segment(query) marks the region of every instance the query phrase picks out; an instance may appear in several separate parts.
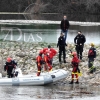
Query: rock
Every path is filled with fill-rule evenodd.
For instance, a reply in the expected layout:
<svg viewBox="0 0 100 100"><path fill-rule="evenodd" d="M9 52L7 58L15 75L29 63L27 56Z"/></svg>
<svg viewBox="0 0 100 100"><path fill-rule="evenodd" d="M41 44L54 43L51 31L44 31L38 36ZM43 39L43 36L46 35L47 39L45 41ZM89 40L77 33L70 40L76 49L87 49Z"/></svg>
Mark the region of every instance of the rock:
<svg viewBox="0 0 100 100"><path fill-rule="evenodd" d="M36 47L36 50L40 50L44 48L38 47Z"/></svg>
<svg viewBox="0 0 100 100"><path fill-rule="evenodd" d="M3 65L5 62L7 57L10 56L18 62L18 67L20 67L21 68L23 73L26 74L30 74L31 72L31 74L35 73L36 74L37 72L36 57L39 53L39 51L45 47L49 46L48 45L48 43L36 43L32 44L34 43L17 42L3 42L3 44L5 47L4 49L0 48L0 54L3 56L1 57L0 58L1 63L3 60ZM88 63L87 55L89 48L89 44L85 45L83 53L84 57L83 58L84 62L80 62L79 67L83 74L83 75L84 76L80 77L80 81L83 82L87 82L93 84L91 83L95 82L93 83L100 82L99 75L99 73L95 73L97 74L95 75L94 76L88 73L89 72ZM70 73L68 77L67 76L66 81L69 81L71 78L71 74L72 68L70 64L71 60L72 60L72 56L70 55L70 51L67 50L72 49L70 50L75 51L75 47L74 44L69 44L68 42L68 45L66 49L67 49L66 58L67 63L65 64L60 65L59 62L58 58L59 54L56 55L53 59L53 70L61 68L65 70L68 70ZM94 66L96 66L98 72L100 69L100 49L99 51L100 45L98 45L97 48L97 57L94 63ZM51 42L51 47L54 47L57 51L59 50L56 46L56 44L52 43ZM3 77L6 76L6 72L3 72L1 71ZM2 66L1 64L0 62L0 66ZM2 70L1 68L0 71L1 70ZM63 62L63 59L62 60Z"/></svg>
<svg viewBox="0 0 100 100"><path fill-rule="evenodd" d="M23 57L27 56L25 52L20 52L22 53L17 53L16 56Z"/></svg>
<svg viewBox="0 0 100 100"><path fill-rule="evenodd" d="M35 53L38 51L35 49L33 49L32 52Z"/></svg>
<svg viewBox="0 0 100 100"><path fill-rule="evenodd" d="M7 56L8 54L8 52L4 52L4 56Z"/></svg>
<svg viewBox="0 0 100 100"><path fill-rule="evenodd" d="M7 72L2 71L2 77L6 77L7 76Z"/></svg>
<svg viewBox="0 0 100 100"><path fill-rule="evenodd" d="M34 53L32 58L34 59L32 60L36 60L36 58L38 54L36 53Z"/></svg>

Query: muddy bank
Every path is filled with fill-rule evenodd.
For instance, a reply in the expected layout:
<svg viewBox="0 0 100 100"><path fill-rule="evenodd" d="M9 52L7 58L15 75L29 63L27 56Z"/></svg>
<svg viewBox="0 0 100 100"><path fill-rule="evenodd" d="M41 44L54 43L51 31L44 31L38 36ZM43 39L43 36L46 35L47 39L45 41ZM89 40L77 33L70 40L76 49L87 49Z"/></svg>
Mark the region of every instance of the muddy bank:
<svg viewBox="0 0 100 100"><path fill-rule="evenodd" d="M0 71L3 75L4 77L6 74L7 73L3 71L3 66L5 62L7 57L9 56L13 58L14 60L18 62L18 68L19 66L22 70L23 74L32 74L37 72L36 60L35 60L37 55L38 55L39 50L41 50L43 48L48 46L48 44L46 43L33 43L17 42L1 42L0 45ZM82 76L80 78L80 82L83 83L99 84L98 85L100 84L100 76L99 78L100 70L100 45L97 45L95 46L97 50L97 57L94 63L95 68L96 66L97 71L93 74L89 74L88 71L89 73L88 65L88 61L87 54L90 46L89 45L90 44L85 45L83 55L83 61L81 61L79 65L80 69L82 72ZM68 44L68 46L66 48L66 59L67 63L65 64L59 65L58 56L58 52L57 55L54 57L53 62L53 70L61 68L69 71L69 75L66 79L65 81L70 81L71 77L71 72L72 68L70 62L72 58L70 54L70 48L73 51L75 51L75 47L74 44ZM51 43L53 44L49 44L58 51L58 49L56 45L57 44Z"/></svg>

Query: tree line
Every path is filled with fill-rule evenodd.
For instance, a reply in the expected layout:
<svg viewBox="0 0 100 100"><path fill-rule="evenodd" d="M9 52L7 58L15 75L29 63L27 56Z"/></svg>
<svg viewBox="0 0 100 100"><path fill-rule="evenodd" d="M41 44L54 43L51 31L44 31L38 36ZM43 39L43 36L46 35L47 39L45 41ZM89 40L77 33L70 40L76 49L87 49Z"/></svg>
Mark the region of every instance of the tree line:
<svg viewBox="0 0 100 100"><path fill-rule="evenodd" d="M34 3L39 3L40 6L41 4L43 9L41 10L41 8L39 9L43 12L58 13L82 13L99 14L100 12L99 13L100 9L100 0L0 0L0 12L23 12L26 8L27 7L31 4Z"/></svg>

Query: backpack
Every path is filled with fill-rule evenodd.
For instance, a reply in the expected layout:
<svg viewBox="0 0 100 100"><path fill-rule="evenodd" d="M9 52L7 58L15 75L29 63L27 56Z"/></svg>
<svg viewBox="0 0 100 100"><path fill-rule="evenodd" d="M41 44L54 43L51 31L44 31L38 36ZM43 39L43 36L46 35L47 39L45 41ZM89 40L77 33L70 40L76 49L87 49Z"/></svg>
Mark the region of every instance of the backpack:
<svg viewBox="0 0 100 100"><path fill-rule="evenodd" d="M92 49L90 49L88 53L89 56L94 56L94 50Z"/></svg>

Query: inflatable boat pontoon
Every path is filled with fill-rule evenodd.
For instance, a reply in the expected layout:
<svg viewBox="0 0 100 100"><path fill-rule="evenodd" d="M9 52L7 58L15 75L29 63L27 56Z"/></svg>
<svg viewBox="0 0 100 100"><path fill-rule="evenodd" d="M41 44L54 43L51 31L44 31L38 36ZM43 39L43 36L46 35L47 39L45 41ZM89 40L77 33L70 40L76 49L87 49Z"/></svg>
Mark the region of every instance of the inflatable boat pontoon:
<svg viewBox="0 0 100 100"><path fill-rule="evenodd" d="M62 69L57 69L59 70L50 71L52 72L41 73L41 75L40 76L32 75L20 75L22 76L18 75L18 77L12 78L1 78L0 81L0 85L11 85L15 86L22 85L22 86L29 85L43 85L52 83L60 80L66 78L69 72Z"/></svg>

